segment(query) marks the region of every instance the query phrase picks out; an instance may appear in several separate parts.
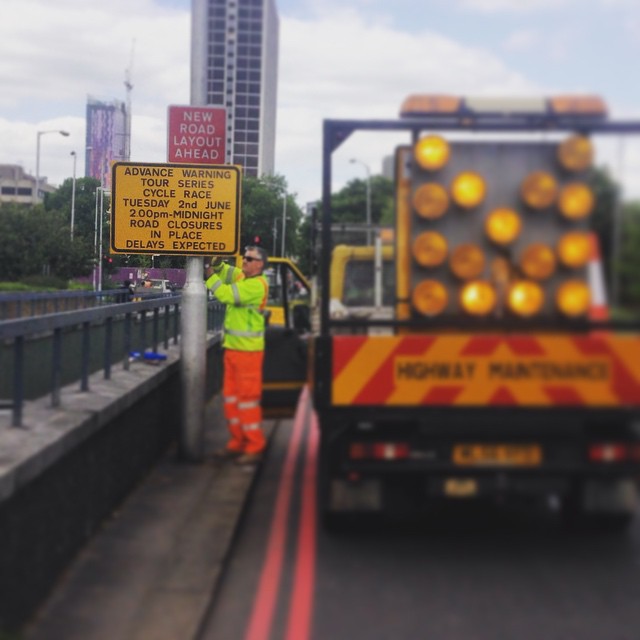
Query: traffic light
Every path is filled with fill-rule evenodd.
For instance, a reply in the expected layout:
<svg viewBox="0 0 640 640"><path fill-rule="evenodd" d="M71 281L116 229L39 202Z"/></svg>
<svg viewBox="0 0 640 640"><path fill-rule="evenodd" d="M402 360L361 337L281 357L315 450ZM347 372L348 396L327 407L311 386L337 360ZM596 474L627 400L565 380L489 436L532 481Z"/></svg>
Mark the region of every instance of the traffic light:
<svg viewBox="0 0 640 640"><path fill-rule="evenodd" d="M593 148L589 139L579 134L568 134L556 141L499 139L451 140L431 133L418 138L414 147L403 146L396 149L397 249L398 319L473 317L492 319L583 318L589 313L590 299L586 269L590 256L589 217L595 207L595 197L587 182L593 158Z"/></svg>

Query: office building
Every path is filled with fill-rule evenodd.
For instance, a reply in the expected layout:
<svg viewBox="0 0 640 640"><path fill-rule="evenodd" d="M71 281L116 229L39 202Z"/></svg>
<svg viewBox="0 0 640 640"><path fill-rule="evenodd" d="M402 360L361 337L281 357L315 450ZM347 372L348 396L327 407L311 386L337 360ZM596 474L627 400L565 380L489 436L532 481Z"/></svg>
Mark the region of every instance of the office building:
<svg viewBox="0 0 640 640"><path fill-rule="evenodd" d="M192 105L225 106L227 114L227 129L226 136L227 162L243 166L246 175L256 176L274 174L279 23L275 0L192 0Z"/></svg>
<svg viewBox="0 0 640 640"><path fill-rule="evenodd" d="M34 201L36 186L36 178L26 173L20 165L10 164L0 164L0 202L11 202L28 205L32 205ZM45 193L52 193L56 191L56 187L52 185L48 184L46 177L40 176L39 183L39 190L41 197ZM41 202L42 198L40 197L38 201Z"/></svg>
<svg viewBox="0 0 640 640"><path fill-rule="evenodd" d="M110 189L111 185L111 163L115 161L129 161L130 138L127 113L125 103L120 101L104 102L89 97L87 102L86 119L86 139L85 176L99 179L103 188Z"/></svg>

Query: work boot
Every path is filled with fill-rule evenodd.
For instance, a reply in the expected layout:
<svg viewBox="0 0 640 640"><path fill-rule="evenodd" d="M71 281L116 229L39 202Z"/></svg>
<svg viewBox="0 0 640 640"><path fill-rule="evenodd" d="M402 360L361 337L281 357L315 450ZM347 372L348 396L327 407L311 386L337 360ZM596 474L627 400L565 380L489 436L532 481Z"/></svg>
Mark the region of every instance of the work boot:
<svg viewBox="0 0 640 640"><path fill-rule="evenodd" d="M244 454L240 451L237 451L226 448L216 449L213 453L213 458L216 460L225 460L236 459L242 456Z"/></svg>
<svg viewBox="0 0 640 640"><path fill-rule="evenodd" d="M235 459L235 464L241 466L254 466L260 463L263 457L263 453L245 453Z"/></svg>

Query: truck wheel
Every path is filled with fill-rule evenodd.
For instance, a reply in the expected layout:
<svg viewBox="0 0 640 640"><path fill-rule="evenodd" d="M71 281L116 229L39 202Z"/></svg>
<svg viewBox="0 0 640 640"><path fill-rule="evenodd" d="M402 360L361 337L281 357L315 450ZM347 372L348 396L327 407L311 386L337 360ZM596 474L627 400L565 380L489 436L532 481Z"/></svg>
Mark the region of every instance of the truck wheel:
<svg viewBox="0 0 640 640"><path fill-rule="evenodd" d="M620 534L625 532L631 524L633 520L633 515L626 513L622 514L594 513L579 513L571 512L565 515L564 521L568 529L575 531L591 531L605 533Z"/></svg>
<svg viewBox="0 0 640 640"><path fill-rule="evenodd" d="M331 484L333 475L331 469L331 460L326 448L321 443L317 469L317 512L318 520L324 530L330 533L340 533L344 532L352 526L353 520L353 514L342 511L336 511L331 509Z"/></svg>
<svg viewBox="0 0 640 640"><path fill-rule="evenodd" d="M330 511L331 474L330 474L328 457L326 454L326 445L321 444L319 450L319 455L317 467L317 511L318 519L324 529L331 530L335 514Z"/></svg>
<svg viewBox="0 0 640 640"><path fill-rule="evenodd" d="M565 526L570 530L579 531L590 531L606 533L624 533L634 520L634 513L626 511L618 511L614 512L589 509L585 509L583 487L579 486L568 496L564 500L562 504L562 515Z"/></svg>

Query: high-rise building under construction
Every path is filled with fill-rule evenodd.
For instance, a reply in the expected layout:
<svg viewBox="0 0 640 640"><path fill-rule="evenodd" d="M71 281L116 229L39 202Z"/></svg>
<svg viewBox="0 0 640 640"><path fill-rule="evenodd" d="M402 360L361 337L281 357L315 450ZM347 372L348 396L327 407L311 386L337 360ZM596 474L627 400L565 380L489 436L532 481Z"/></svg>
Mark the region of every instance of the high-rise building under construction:
<svg viewBox="0 0 640 640"><path fill-rule="evenodd" d="M108 190L111 186L111 163L115 161L129 161L130 145L129 122L125 103L117 100L106 102L100 101L89 97L87 103L86 148L85 175L100 180L102 187Z"/></svg>
<svg viewBox="0 0 640 640"><path fill-rule="evenodd" d="M227 127L226 136L227 162L243 166L246 175L257 176L274 172L279 24L275 0L192 0L192 104L225 107L227 114Z"/></svg>

